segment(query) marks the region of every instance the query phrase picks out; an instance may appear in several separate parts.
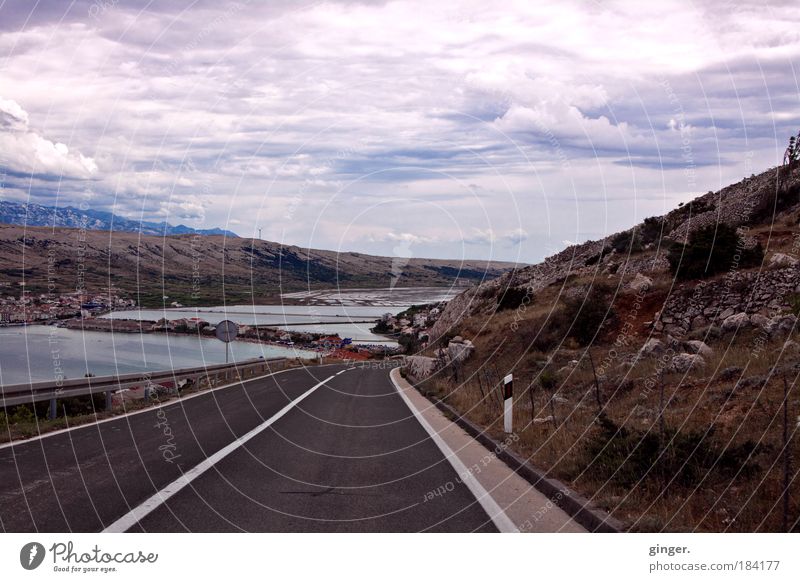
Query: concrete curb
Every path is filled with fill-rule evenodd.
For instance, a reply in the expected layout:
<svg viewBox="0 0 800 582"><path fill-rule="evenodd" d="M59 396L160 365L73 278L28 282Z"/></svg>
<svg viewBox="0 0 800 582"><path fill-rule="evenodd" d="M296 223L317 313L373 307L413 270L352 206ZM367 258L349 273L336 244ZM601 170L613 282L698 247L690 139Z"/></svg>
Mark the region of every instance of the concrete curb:
<svg viewBox="0 0 800 582"><path fill-rule="evenodd" d="M549 478L507 447L488 436L484 430L461 415L453 408L439 399L419 389L416 385L412 384L418 392L424 396L475 439L488 449L493 452L514 471L547 497L590 532L601 533L617 533L625 531L624 524L601 509L596 507L588 500L556 479Z"/></svg>

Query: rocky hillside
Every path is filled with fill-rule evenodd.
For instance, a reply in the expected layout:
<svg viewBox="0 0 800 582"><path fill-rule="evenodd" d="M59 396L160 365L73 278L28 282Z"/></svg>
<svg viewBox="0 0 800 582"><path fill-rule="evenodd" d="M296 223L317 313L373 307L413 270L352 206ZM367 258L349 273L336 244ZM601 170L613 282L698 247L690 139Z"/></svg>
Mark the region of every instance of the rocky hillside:
<svg viewBox="0 0 800 582"><path fill-rule="evenodd" d="M307 249L265 241L217 236L182 235L178 236L147 236L119 231L107 232L76 229L23 227L0 225L0 293L18 295L19 283L24 281L26 288L35 293L73 291L79 286L98 291L112 285L147 305L158 305L165 295L186 305L199 305L229 301L269 301L282 292L321 288L388 287L394 282L399 287L424 286L449 286L455 282L476 281L493 278L512 268L512 264L413 258L393 266L393 258L354 253Z"/></svg>
<svg viewBox="0 0 800 582"><path fill-rule="evenodd" d="M608 512L631 531L800 531L800 469L787 462L786 451L800 451L800 392L800 339L796 323L800 308L800 168L781 167L754 176L605 239L573 246L537 265L518 269L470 288L449 303L437 321L418 338L419 353L407 357L404 373L426 392L444 400L499 441L511 441L503 432L502 382L507 373L514 377L514 449L532 464L585 496L597 510Z"/></svg>
<svg viewBox="0 0 800 582"><path fill-rule="evenodd" d="M651 286L656 282L669 285L669 291L661 306L648 315L653 333L682 333L708 327L713 319L740 313L768 315L768 311L788 307L790 295L799 290L800 278L797 262L800 243L796 238L800 169L775 168L715 192L710 192L662 217L653 217L631 229L602 239L572 246L536 265L514 270L497 279L485 282L466 291L451 302L431 332L431 341L444 336L466 317L493 314L502 294L517 290L531 301L545 288L560 288L564 297L585 295L593 285L601 284L622 292L645 283ZM746 247L752 247L759 241L768 252L763 263L747 269L738 268L731 259L727 275L703 281L700 290L695 291L696 282L673 281L668 255L672 243L686 243L693 232L719 223L740 229Z"/></svg>

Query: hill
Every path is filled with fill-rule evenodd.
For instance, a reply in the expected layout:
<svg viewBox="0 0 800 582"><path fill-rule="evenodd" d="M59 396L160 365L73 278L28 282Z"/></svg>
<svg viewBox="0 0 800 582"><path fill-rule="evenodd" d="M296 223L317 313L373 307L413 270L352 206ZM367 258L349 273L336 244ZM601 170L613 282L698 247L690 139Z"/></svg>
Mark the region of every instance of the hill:
<svg viewBox="0 0 800 582"><path fill-rule="evenodd" d="M0 281L10 294L18 294L18 284L24 281L27 289L34 293L74 291L80 284L91 290L100 291L112 286L146 306L163 305L163 295L188 306L252 301L266 303L277 298L281 292L340 287L386 288L394 284L401 287L462 285L496 277L515 266L511 263L382 257L359 253L306 249L265 241L209 235L143 236L134 233L0 225Z"/></svg>
<svg viewBox="0 0 800 582"><path fill-rule="evenodd" d="M46 206L30 203L21 203L9 201L0 201L0 223L24 226L41 226L75 228L90 230L133 232L148 235L173 235L184 234L221 235L237 239L236 233L219 228L205 229L196 229L183 225L174 226L166 222L152 222L127 219L109 212L88 209L84 210L72 207L58 207Z"/></svg>
<svg viewBox="0 0 800 582"><path fill-rule="evenodd" d="M548 474L567 483L635 531L781 531L799 527L800 496L790 494L787 484L796 491L798 468L788 470L783 451L799 448L794 420L800 412L800 394L796 386L800 364L797 322L800 306L800 168L783 166L750 177L717 192L709 192L661 217L652 217L633 228L599 240L572 246L539 264L511 271L494 280L478 284L453 299L427 333L429 341L418 355L408 358L406 373L425 390L451 404L499 440L503 439L501 398L497 392L505 374L514 373L516 450ZM783 493L789 500L784 517Z"/></svg>

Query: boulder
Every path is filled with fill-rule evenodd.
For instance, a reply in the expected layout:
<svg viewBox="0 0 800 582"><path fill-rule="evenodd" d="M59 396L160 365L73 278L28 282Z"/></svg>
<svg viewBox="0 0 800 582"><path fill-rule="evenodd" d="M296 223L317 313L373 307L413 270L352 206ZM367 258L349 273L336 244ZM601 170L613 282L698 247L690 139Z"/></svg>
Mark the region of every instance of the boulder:
<svg viewBox="0 0 800 582"><path fill-rule="evenodd" d="M768 263L772 266L781 267L787 267L794 266L798 263L797 259L789 255L782 253L774 253L770 259Z"/></svg>
<svg viewBox="0 0 800 582"><path fill-rule="evenodd" d="M723 381L730 381L735 379L739 377L743 371L742 367L732 366L724 369L719 373L719 379Z"/></svg>
<svg viewBox="0 0 800 582"><path fill-rule="evenodd" d="M642 273L637 273L634 279L628 284L628 288L637 292L649 289L653 284L653 280L650 278L641 274Z"/></svg>
<svg viewBox="0 0 800 582"><path fill-rule="evenodd" d="M789 352L796 353L800 351L800 344L792 340L787 340L783 346L783 350Z"/></svg>
<svg viewBox="0 0 800 582"><path fill-rule="evenodd" d="M664 352L665 348L665 344L660 340L655 338L651 338L640 348L639 353L641 355L646 355L659 354Z"/></svg>
<svg viewBox="0 0 800 582"><path fill-rule="evenodd" d="M407 356L405 359L405 371L412 381L421 381L431 376L437 371L439 364L439 360L435 358L423 356Z"/></svg>
<svg viewBox="0 0 800 582"><path fill-rule="evenodd" d="M750 322L753 326L762 328L766 328L771 320L764 315L758 314L754 314L750 316Z"/></svg>
<svg viewBox="0 0 800 582"><path fill-rule="evenodd" d="M782 315L771 318L765 328L771 336L783 336L791 334L796 329L797 323L797 317L792 314Z"/></svg>
<svg viewBox="0 0 800 582"><path fill-rule="evenodd" d="M672 369L682 373L687 371L692 368L701 368L705 366L705 360L698 354L678 354L672 358Z"/></svg>
<svg viewBox="0 0 800 582"><path fill-rule="evenodd" d="M453 341L449 342L447 349L447 356L450 361L459 363L468 359L474 352L474 346L470 340L464 340L461 342L457 342Z"/></svg>
<svg viewBox="0 0 800 582"><path fill-rule="evenodd" d="M706 358L711 357L714 353L712 348L702 341L698 340L691 340L686 342L686 348L688 352L694 354L698 354Z"/></svg>
<svg viewBox="0 0 800 582"><path fill-rule="evenodd" d="M750 317L746 313L742 312L730 316L724 319L721 327L724 332L736 331L741 327L748 326L750 323Z"/></svg>
<svg viewBox="0 0 800 582"><path fill-rule="evenodd" d="M694 330L700 329L708 325L708 322L705 317L701 315L697 315L692 319L691 324L691 329Z"/></svg>

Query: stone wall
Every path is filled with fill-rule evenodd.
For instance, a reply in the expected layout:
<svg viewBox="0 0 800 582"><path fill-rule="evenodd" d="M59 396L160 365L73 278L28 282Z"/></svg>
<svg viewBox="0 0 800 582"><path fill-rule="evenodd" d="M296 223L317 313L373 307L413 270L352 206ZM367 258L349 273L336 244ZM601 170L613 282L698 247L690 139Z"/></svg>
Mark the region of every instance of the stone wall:
<svg viewBox="0 0 800 582"><path fill-rule="evenodd" d="M704 328L710 325L719 325L730 316L740 313L772 317L789 308L789 296L800 291L800 268L795 265L788 267L764 270L760 272L732 272L720 279L680 285L672 293L654 322L655 330L673 334Z"/></svg>

